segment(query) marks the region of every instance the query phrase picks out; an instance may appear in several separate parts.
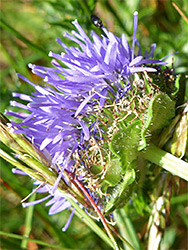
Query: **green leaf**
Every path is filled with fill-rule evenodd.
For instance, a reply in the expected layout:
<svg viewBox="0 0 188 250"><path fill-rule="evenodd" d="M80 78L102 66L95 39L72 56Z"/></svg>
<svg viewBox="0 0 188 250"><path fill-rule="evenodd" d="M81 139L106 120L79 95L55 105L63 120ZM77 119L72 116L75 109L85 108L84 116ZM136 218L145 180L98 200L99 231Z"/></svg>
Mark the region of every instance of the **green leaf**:
<svg viewBox="0 0 188 250"><path fill-rule="evenodd" d="M162 134L161 132L158 144L159 148L161 148L169 141L172 136L174 130L181 117L181 116L179 113L171 122L169 126L163 129Z"/></svg>
<svg viewBox="0 0 188 250"><path fill-rule="evenodd" d="M186 103L186 94L185 96L186 90L186 74L184 73L182 74L181 74L177 77L175 82L175 86L177 90L178 91L176 91L171 95L176 97L176 107L178 107L184 104L185 101Z"/></svg>
<svg viewBox="0 0 188 250"><path fill-rule="evenodd" d="M100 174L101 172L102 178L103 180L109 184L113 186L117 184L121 181L122 177L122 172L120 160L117 158L113 159L111 159L106 168L108 168L105 170L105 174L104 176L102 169L103 171L103 166L95 166L97 165L92 166L91 171L94 174Z"/></svg>
<svg viewBox="0 0 188 250"><path fill-rule="evenodd" d="M131 242L132 246L136 249L141 249L141 247L140 242L133 224L131 220L128 215L128 213L126 213L124 208L123 208L115 211L115 218L117 222L117 224L120 230L122 236L130 242ZM125 245L125 249L129 250L131 248L127 248L127 246Z"/></svg>
<svg viewBox="0 0 188 250"><path fill-rule="evenodd" d="M141 121L135 121L126 128L121 130L114 135L110 144L110 149L113 153L119 157L121 162L121 166L124 172L128 167L133 167L134 163L137 159L137 149L141 136Z"/></svg>
<svg viewBox="0 0 188 250"><path fill-rule="evenodd" d="M119 184L113 187L108 188L108 191L109 195L108 200L106 204L105 211L107 213L109 213L113 211L117 208L121 208L126 204L129 199L133 189L135 177L135 173L134 169L131 168L127 170L124 176L123 181Z"/></svg>
<svg viewBox="0 0 188 250"><path fill-rule="evenodd" d="M27 240L29 243L29 241L32 242L36 242L34 243L38 244L42 246L45 246L57 249L69 250L69 249L64 247L53 244L48 243L40 240L38 240L31 238L26 237L16 234L9 233L1 231L0 230L0 235L5 236L7 237L16 239L21 240Z"/></svg>
<svg viewBox="0 0 188 250"><path fill-rule="evenodd" d="M117 157L116 159L112 159L109 164L108 169L105 176L105 181L112 185L116 185L117 184L121 181L122 177L122 172L120 161Z"/></svg>
<svg viewBox="0 0 188 250"><path fill-rule="evenodd" d="M148 107L148 109L144 117L143 126L143 128L141 132L142 140L139 145L138 150L141 150L146 147L148 141L150 141L152 136L157 136L161 130L163 128L168 125L170 121L175 115L175 104L170 98L167 94L157 94L151 101Z"/></svg>

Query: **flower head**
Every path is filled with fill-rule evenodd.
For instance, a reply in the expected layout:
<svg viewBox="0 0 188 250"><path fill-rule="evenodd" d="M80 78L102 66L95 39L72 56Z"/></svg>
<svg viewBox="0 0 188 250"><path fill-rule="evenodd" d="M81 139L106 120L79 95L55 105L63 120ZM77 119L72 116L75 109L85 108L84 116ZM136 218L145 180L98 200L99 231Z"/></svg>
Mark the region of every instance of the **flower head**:
<svg viewBox="0 0 188 250"><path fill-rule="evenodd" d="M155 73L156 69L146 66L147 63L151 64L155 63L160 65L165 63L159 60L149 59L154 54L155 45L152 45L151 54L145 53L145 57L141 56L141 48L136 38L136 34L138 18L138 12L134 13L134 27L132 49L129 45L124 34L119 38L109 31L104 27L102 28L106 36L100 37L93 32L91 34L92 42L75 19L73 23L79 32L72 31L72 36L66 33L64 36L73 41L80 47L68 47L58 39L57 40L64 49L66 53L57 54L50 52L49 55L55 57L52 61L55 68L50 68L28 64L33 72L43 78L43 80L57 89L49 87L43 88L32 83L24 77L19 75L21 78L34 86L36 91L31 98L22 94L13 94L30 103L26 106L13 102L12 105L18 106L31 112L28 114L15 115L22 119L21 123L13 124L20 128L20 132L25 134L39 146L42 151L46 147L55 162L62 162L68 151L74 152L79 145L82 145L84 140L89 140L90 136L90 128L81 117L86 117L94 112L93 107L98 103L99 108L102 108L109 95L111 99L121 98L131 88L130 81L135 73L146 71ZM135 43L139 48L137 56L135 54ZM62 63L67 67L62 67ZM60 61L61 65L57 62Z"/></svg>
<svg viewBox="0 0 188 250"><path fill-rule="evenodd" d="M12 105L29 111L29 113L19 113L7 112L7 114L15 116L21 119L21 123L16 123L12 122L12 125L19 128L14 132L24 134L38 147L46 154L47 151L50 156L51 164L61 164L61 169L57 181L54 187L46 184L44 188L37 190L41 192L46 191L54 198L47 205L53 204L50 213L56 213L66 208L70 207L63 195L56 190L60 180L63 177L64 171L74 175L81 183L85 183L88 191L99 204L98 198L99 194L93 192L93 183L88 184L91 179L88 175L87 163L92 161L88 155L88 147L96 147L102 159L100 149L97 148L97 141L103 139L102 131L99 127L100 122L96 114L96 110L101 110L105 104L112 104L125 96L127 92L131 87L130 83L134 77L134 73L146 72L154 72L157 70L150 65L154 64L161 65L166 64L162 61L153 59L155 45L151 45L151 53L145 52L145 55L141 55L141 49L139 43L136 38L136 33L139 13L135 12L134 17L134 26L132 48L128 43L124 34L120 38L110 32L104 27L102 27L104 34L101 38L94 32L91 33L92 41L86 34L76 19L73 23L78 32L72 30L72 36L66 33L64 36L76 43L78 47L68 47L58 38L57 40L64 50L61 54L49 53L49 55L55 59L52 60L53 68L39 66L33 65L29 65L33 73L39 75L47 85L43 87L34 84L21 75L19 77L35 87L35 92L30 96L22 94L14 93L14 96L19 98L28 102L27 106L13 101ZM136 44L138 47L138 52L136 55L135 48ZM87 159L83 160L82 155L85 155Z"/></svg>

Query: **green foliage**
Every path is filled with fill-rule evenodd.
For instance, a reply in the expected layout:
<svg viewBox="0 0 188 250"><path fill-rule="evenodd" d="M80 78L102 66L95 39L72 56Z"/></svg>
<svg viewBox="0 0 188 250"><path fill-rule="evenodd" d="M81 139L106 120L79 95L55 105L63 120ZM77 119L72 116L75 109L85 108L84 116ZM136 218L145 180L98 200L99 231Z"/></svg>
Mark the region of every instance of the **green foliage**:
<svg viewBox="0 0 188 250"><path fill-rule="evenodd" d="M117 132L113 137L110 146L111 151L120 158L121 164L121 166L124 172L127 170L125 169L130 167L134 168L134 163L137 159L137 155L138 147L141 136L141 120L134 122L128 126L128 127Z"/></svg>
<svg viewBox="0 0 188 250"><path fill-rule="evenodd" d="M127 170L123 177L123 180L119 183L113 187L108 188L109 198L108 196L107 202L105 208L105 212L108 213L112 212L113 211L118 208L122 208L128 201L129 200L132 193L133 188L135 179L135 173L134 169L130 168L131 169L127 169Z"/></svg>
<svg viewBox="0 0 188 250"><path fill-rule="evenodd" d="M147 140L149 143L149 139L152 137L156 138L154 137L158 136L162 129L168 125L174 117L175 115L175 102L174 102L169 98L167 94L157 94L150 102L148 108L144 116L143 127L141 134L142 138L142 140L139 145L138 150L141 150L147 146L146 138L148 138Z"/></svg>
<svg viewBox="0 0 188 250"><path fill-rule="evenodd" d="M108 164L107 169L105 175L104 181L108 183L108 184L113 186L117 184L121 181L122 177L122 170L120 166L121 166L120 160L117 158L113 159L111 159ZM98 166L94 165L91 169L92 173L96 175L96 174L100 174L102 170L102 166Z"/></svg>
<svg viewBox="0 0 188 250"><path fill-rule="evenodd" d="M62 35L65 31L70 33L73 28L72 22L76 17L88 35L92 29L99 34L102 32L90 23L90 15L95 12L109 29L118 35L124 32L127 37L131 37L133 25L133 13L136 9L139 14L139 20L137 38L143 48L148 49L151 43L157 43L156 57L161 58L171 53L178 51L174 56L174 65L175 73L187 73L187 56L188 50L187 43L188 31L186 22L173 6L171 1L150 1L144 0L124 1L114 0L110 1L84 0L72 0L22 1L17 0L13 1L1 1L1 18L0 22L1 28L1 77L0 81L1 93L1 112L9 107L12 92L21 92L29 94L32 92L32 87L17 78L16 73L18 72L33 81L42 84L40 79L35 77L28 69L28 63L50 66L50 61L47 56L49 51L61 52L61 48L56 42L56 37L63 39ZM152 128L151 124L156 117L150 118L146 115L143 130L141 124L133 123L127 129L123 129L114 136L111 145L111 150L116 155L116 159L112 159L109 171L106 176L106 182L116 186L117 191L115 197L110 197L110 201L106 209L108 212L119 206L126 204L123 210L132 222L131 224L121 218L118 224L131 230L133 245L140 246L137 236L141 239L141 249L146 249L148 245L145 241L146 223L151 213L152 204L157 196L164 195L159 187L164 187L162 180L169 176L150 163L144 169L140 157L134 157L120 148L118 149L120 143L128 142L126 148L128 152L135 152L140 140L134 131L139 129L142 134L150 133L159 128ZM74 217L67 232L63 233L61 229L65 224L70 213L66 211L50 217L43 203L34 207L34 212L30 222L32 226L31 236L48 244L58 245L65 249L105 249L109 247L79 219ZM15 175L11 172L12 166L1 159L1 230L5 232L22 235L22 229L25 225L25 210L21 206L20 201L30 193L32 186L30 178ZM161 250L168 249L184 249L187 236L187 225L186 210L187 198L186 191L187 185L183 180L179 182L169 177L169 181L165 189L173 192L168 196L169 202L171 197L171 207L163 240ZM176 96L178 99L177 106L182 105L188 99L188 83L183 75L176 80L176 88L180 90ZM8 237L1 236L1 249L21 249L21 240ZM161 98L167 108L160 107L158 112L161 116L160 120L167 115L173 118L174 103L165 96ZM186 13L187 9L186 0L178 0L178 7ZM131 191L133 182L135 186L133 190L138 188L140 192L133 194L132 203L127 202ZM121 180L122 172L115 170L120 160L125 179ZM126 173L126 163L131 167L135 167L135 162L139 163L135 170L131 169ZM148 112L152 115L156 99L151 104ZM164 91L170 90L170 94L174 93L173 85L167 86ZM135 172L138 176L138 171L143 173L135 182ZM34 247L43 248L39 243L32 243ZM131 234L124 231L121 233L126 237ZM167 60L171 64L172 60L170 56ZM68 41L64 39L65 44L70 45ZM135 139L130 141L130 134ZM37 199L41 198L41 195L37 194ZM117 173L115 178L113 172ZM136 124L141 128L136 127Z"/></svg>

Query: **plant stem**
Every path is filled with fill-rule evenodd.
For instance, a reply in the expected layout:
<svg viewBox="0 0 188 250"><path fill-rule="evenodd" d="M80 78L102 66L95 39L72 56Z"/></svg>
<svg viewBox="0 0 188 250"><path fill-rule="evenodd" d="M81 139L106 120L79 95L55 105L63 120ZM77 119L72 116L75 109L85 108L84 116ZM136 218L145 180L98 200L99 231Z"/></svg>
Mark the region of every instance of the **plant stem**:
<svg viewBox="0 0 188 250"><path fill-rule="evenodd" d="M79 181L75 179L75 181L80 188L82 190L86 197L90 202L94 209L98 215L109 237L113 243L114 247L114 249L118 250L119 249L110 229L104 217L93 200L87 191L84 187Z"/></svg>
<svg viewBox="0 0 188 250"><path fill-rule="evenodd" d="M0 231L0 235L7 237L9 237L15 239L23 240L24 239L28 241L35 242L35 243L40 245L43 246L47 246L49 250L49 247L56 249L68 250L71 248L67 248L53 244L52 244L42 241L31 238L30 238L23 236L11 233L7 233L7 232Z"/></svg>
<svg viewBox="0 0 188 250"><path fill-rule="evenodd" d="M71 198L73 197L67 196L66 197L66 198L72 205L75 209L75 214L87 225L103 240L110 246L113 248L114 246L111 240L97 224L86 214L84 210L80 208L78 204ZM64 191L63 193L65 194Z"/></svg>
<svg viewBox="0 0 188 250"><path fill-rule="evenodd" d="M21 249L27 249L28 239L27 240L26 238L30 238L29 237L32 227L32 221L34 209L34 206L31 206L27 208L26 211L25 225L24 236L25 237L27 237L25 238L23 238L22 242L21 243ZM34 195L30 197L30 202L35 200L36 198L36 192Z"/></svg>
<svg viewBox="0 0 188 250"><path fill-rule="evenodd" d="M114 214L115 214L115 218L117 222L117 224L119 228L121 235L123 238L122 240L125 246L125 249L128 250L137 249L141 249L139 240L133 225L129 218L128 217L126 213L124 208L120 209L117 209ZM127 241L126 243L124 239L125 238L133 245L127 245Z"/></svg>
<svg viewBox="0 0 188 250"><path fill-rule="evenodd" d="M188 163L187 163L179 158L159 148L154 145L151 145L144 150L140 152L141 156L146 159L152 162L168 171L174 175L176 175L185 180L188 181Z"/></svg>

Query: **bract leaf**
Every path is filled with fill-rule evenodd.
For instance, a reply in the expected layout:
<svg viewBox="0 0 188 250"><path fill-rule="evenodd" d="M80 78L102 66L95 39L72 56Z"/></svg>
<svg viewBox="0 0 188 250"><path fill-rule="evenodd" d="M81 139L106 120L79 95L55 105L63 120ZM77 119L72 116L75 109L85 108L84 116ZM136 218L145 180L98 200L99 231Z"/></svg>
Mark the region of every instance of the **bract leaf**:
<svg viewBox="0 0 188 250"><path fill-rule="evenodd" d="M169 96L166 94L161 93L155 96L151 101L148 107L148 109L144 117L144 119L141 133L142 139L138 148L138 150L141 150L146 147L147 143L151 140L151 136L153 140L159 133L160 133L163 128L169 124L171 120L175 115L175 102L171 100Z"/></svg>
<svg viewBox="0 0 188 250"><path fill-rule="evenodd" d="M122 208L127 202L129 200L132 193L133 188L135 179L135 173L134 169L130 168L126 170L126 172L122 181L122 182L117 185L113 187L108 188L108 195L109 193L107 204L106 202L105 212L108 213L112 212L113 211L117 208Z"/></svg>
<svg viewBox="0 0 188 250"><path fill-rule="evenodd" d="M122 129L115 134L114 135L110 144L110 149L113 153L119 157L121 162L121 166L124 172L125 172L126 168L131 167L133 167L134 163L132 162L136 161L137 157L137 147L138 147L141 136L141 122L142 121L138 120L129 125L126 129Z"/></svg>

